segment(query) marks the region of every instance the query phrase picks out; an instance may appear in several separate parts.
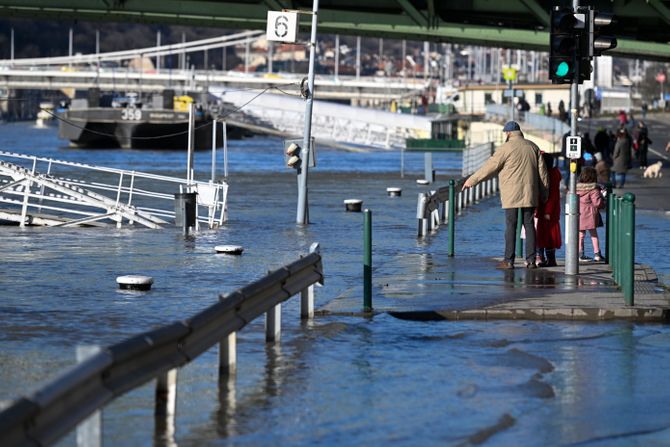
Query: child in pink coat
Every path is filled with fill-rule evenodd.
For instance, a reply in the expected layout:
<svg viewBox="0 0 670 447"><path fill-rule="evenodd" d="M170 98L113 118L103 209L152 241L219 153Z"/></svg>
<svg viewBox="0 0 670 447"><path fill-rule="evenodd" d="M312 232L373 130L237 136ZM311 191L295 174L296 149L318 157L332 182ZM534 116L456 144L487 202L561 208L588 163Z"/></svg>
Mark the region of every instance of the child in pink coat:
<svg viewBox="0 0 670 447"><path fill-rule="evenodd" d="M593 260L598 262L603 260L600 251L597 227L602 225L602 220L599 210L605 207L605 202L601 189L596 183L597 177L596 170L592 167L583 167L577 185L576 191L579 198L579 209L580 213L579 226L579 250L580 254L579 258L580 262L591 261L592 259L584 255L584 241L587 230L590 233L594 254Z"/></svg>

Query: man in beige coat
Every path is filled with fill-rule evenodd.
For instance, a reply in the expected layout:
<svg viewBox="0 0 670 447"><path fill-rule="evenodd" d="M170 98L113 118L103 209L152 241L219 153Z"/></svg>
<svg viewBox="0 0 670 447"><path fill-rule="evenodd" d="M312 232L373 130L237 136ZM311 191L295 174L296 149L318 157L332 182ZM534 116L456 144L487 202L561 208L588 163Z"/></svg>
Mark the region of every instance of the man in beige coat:
<svg viewBox="0 0 670 447"><path fill-rule="evenodd" d="M503 131L506 135L506 141L481 168L469 177L463 185L463 189L472 187L488 178L498 175L502 207L505 211L506 228L505 233L505 252L504 259L498 264L496 268L507 269L514 268L517 217L519 207L522 211L522 220L526 236L526 268L536 268L535 259L536 250L535 245L534 210L541 200L545 200L549 185L548 173L538 147L532 142L524 138L518 123L511 121L505 124Z"/></svg>

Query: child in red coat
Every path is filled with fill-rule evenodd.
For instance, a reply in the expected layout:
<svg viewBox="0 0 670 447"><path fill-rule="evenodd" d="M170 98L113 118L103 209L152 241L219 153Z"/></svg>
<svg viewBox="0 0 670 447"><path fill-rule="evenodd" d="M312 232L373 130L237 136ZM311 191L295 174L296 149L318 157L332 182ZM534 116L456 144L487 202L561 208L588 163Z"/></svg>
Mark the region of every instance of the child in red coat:
<svg viewBox="0 0 670 447"><path fill-rule="evenodd" d="M536 241L537 253L536 264L540 267L557 266L555 253L556 249L561 248L561 240L560 219L561 215L560 194L560 185L562 177L559 168L554 166L554 160L552 156L548 154L542 154L544 162L547 167L549 176L549 190L547 202L541 204L537 207L535 216L537 220L536 235Z"/></svg>

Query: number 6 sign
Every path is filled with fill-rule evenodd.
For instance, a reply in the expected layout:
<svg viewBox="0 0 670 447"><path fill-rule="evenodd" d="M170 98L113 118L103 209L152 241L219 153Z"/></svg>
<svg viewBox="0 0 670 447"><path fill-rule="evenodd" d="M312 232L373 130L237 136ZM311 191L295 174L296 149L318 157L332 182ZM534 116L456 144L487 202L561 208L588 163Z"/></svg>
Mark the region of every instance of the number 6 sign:
<svg viewBox="0 0 670 447"><path fill-rule="evenodd" d="M291 43L296 42L298 29L298 14L295 12L288 12L268 11L267 20L267 27L266 32L268 41L291 42Z"/></svg>

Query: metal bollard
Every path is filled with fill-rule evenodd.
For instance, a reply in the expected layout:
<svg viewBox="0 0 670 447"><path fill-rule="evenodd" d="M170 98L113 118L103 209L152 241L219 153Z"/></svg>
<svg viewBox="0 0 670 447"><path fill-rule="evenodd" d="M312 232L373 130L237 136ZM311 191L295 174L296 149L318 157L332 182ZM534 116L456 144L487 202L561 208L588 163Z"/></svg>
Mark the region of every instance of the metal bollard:
<svg viewBox="0 0 670 447"><path fill-rule="evenodd" d="M454 257L454 244L455 226L454 228L455 220L455 182L452 178L449 182L449 197L448 204L449 202L448 221L448 256Z"/></svg>
<svg viewBox="0 0 670 447"><path fill-rule="evenodd" d="M617 195L613 193L611 199L611 228L609 228L610 240L610 247L611 253L608 253L608 261L612 269L612 275L616 281L617 255L618 243L617 239L618 233L618 224L617 201Z"/></svg>
<svg viewBox="0 0 670 447"><path fill-rule="evenodd" d="M521 230L523 222L522 221L522 209L518 208L517 214L516 237L515 252L515 256L519 259L523 257L523 252L521 234Z"/></svg>
<svg viewBox="0 0 670 447"><path fill-rule="evenodd" d="M363 288L364 294L364 299L363 308L364 312L372 312L372 213L368 208L364 212L364 251L363 268L364 284Z"/></svg>
<svg viewBox="0 0 670 447"><path fill-rule="evenodd" d="M605 258L607 263L611 265L611 244L613 240L611 235L612 219L613 201L615 196L612 192L612 186L609 182L606 187L607 193L607 201L605 229Z"/></svg>
<svg viewBox="0 0 670 447"><path fill-rule="evenodd" d="M474 198L474 202L478 202L480 198L480 193L481 185L479 182L476 186L475 184Z"/></svg>
<svg viewBox="0 0 670 447"><path fill-rule="evenodd" d="M622 263L621 267L622 273L622 287L624 294L626 305L630 306L634 306L634 273L635 255L634 251L635 243L635 195L631 193L626 193L622 200Z"/></svg>
<svg viewBox="0 0 670 447"><path fill-rule="evenodd" d="M617 284L621 285L622 249L623 226L622 211L621 205L623 198L618 196L615 204L616 218L616 236L615 236L617 243L615 265L616 263L616 268L614 274L614 278Z"/></svg>
<svg viewBox="0 0 670 447"><path fill-rule="evenodd" d="M458 193L458 200L457 204L458 212L460 213L463 207L463 193L464 192L460 191Z"/></svg>

